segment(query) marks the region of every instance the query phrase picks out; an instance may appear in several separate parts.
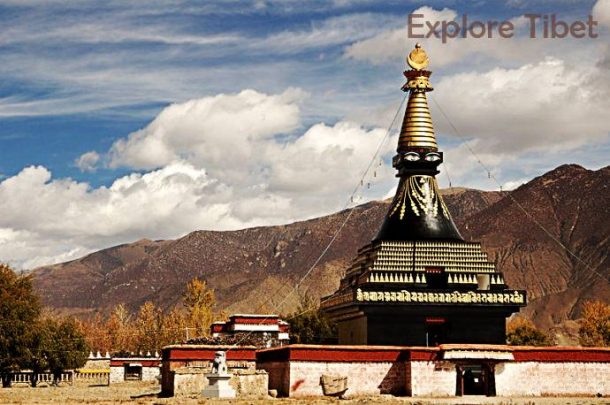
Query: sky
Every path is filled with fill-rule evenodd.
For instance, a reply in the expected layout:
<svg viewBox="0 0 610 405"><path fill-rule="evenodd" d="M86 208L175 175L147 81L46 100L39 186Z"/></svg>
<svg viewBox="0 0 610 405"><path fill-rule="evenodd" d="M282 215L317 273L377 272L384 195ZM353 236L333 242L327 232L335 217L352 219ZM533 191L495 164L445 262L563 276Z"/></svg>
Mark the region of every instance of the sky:
<svg viewBox="0 0 610 405"><path fill-rule="evenodd" d="M0 260L22 270L74 259L96 250L141 239L175 238L196 230L228 230L288 223L335 212L349 206L391 196L397 183L390 162L396 146L396 122L391 125L403 98L405 56L418 40L429 54L434 91L428 95L438 140L446 158L439 179L442 187L451 185L489 190L513 188L560 165L574 162L592 170L607 166L610 153L610 40L610 0L384 1L353 0L319 1L272 0L183 2L148 1L0 0ZM422 21L460 21L465 14L469 21L510 21L516 29L513 38L440 38L409 39L408 14L423 14ZM537 38L530 38L527 14L546 14L571 23L593 16L597 38L542 38L542 25L537 26ZM490 170L497 182L491 180L479 160Z"/></svg>

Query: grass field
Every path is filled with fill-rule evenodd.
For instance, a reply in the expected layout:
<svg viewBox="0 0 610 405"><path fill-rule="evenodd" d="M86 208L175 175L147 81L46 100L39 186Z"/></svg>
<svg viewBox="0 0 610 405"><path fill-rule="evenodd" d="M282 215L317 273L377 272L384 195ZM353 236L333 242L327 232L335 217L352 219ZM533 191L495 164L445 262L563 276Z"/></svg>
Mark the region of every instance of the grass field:
<svg viewBox="0 0 610 405"><path fill-rule="evenodd" d="M559 404L580 405L591 404L610 404L610 398L495 398L475 397L453 398L399 398L388 396L382 396L355 398L340 400L330 398L292 399L275 399L271 398L227 400L208 400L198 396L169 398L158 398L154 395L148 395L159 391L159 385L152 383L122 383L109 386L91 386L81 385L58 387L48 387L32 388L20 387L4 389L0 388L0 404L114 404L118 403L129 404L244 404L260 405L268 403L277 404L329 404L333 403L350 404L372 404L381 403L385 404L396 403L403 404L440 405L445 404L449 405L464 404L525 405L540 404L544 405Z"/></svg>

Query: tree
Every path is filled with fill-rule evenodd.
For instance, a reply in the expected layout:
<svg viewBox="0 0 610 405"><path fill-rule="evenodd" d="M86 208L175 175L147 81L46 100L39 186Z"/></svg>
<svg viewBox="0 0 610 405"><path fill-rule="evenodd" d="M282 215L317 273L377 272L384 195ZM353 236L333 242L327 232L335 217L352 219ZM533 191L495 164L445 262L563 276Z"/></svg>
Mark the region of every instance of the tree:
<svg viewBox="0 0 610 405"><path fill-rule="evenodd" d="M583 306L582 315L582 319L580 323L579 336L580 344L584 346L610 346L610 305L598 300L594 301L586 301Z"/></svg>
<svg viewBox="0 0 610 405"><path fill-rule="evenodd" d="M140 308L135 322L135 326L138 336L136 351L149 351L153 352L157 350L161 347L162 329L164 325L163 320L163 313L161 309L157 307L151 302L147 300Z"/></svg>
<svg viewBox="0 0 610 405"><path fill-rule="evenodd" d="M29 364L33 358L31 348L34 341L33 326L40 312L40 307L38 299L32 291L31 277L23 275L18 275L8 266L0 263L0 374L3 386L7 386L9 382L7 373Z"/></svg>
<svg viewBox="0 0 610 405"><path fill-rule="evenodd" d="M47 369L51 371L54 375L54 379L57 383L62 372L66 370L76 369L83 366L87 360L89 349L83 334L74 318L61 318L59 319L48 317L39 321L36 326L36 345L32 363L32 368L36 371Z"/></svg>
<svg viewBox="0 0 610 405"><path fill-rule="evenodd" d="M109 332L106 324L107 320L98 312L92 317L84 319L77 319L76 321L80 330L85 337L88 346L94 351L108 352L112 351L113 338Z"/></svg>
<svg viewBox="0 0 610 405"><path fill-rule="evenodd" d="M110 351L114 353L120 352L122 353L136 350L136 346L135 341L136 331L132 320L132 316L123 304L118 304L113 310L105 325L108 334L110 339Z"/></svg>
<svg viewBox="0 0 610 405"><path fill-rule="evenodd" d="M182 342L186 340L186 328L188 327L186 314L178 308L175 307L163 317L163 323L161 339L162 343L161 347L168 345Z"/></svg>
<svg viewBox="0 0 610 405"><path fill-rule="evenodd" d="M185 292L183 296L183 304L187 312L187 322L189 327L195 330L195 336L205 336L209 334L210 327L213 321L213 310L215 303L215 295L213 289L208 288L207 283L203 280L195 278L187 284Z"/></svg>
<svg viewBox="0 0 610 405"><path fill-rule="evenodd" d="M337 333L335 324L329 320L325 314L321 311L313 298L308 295L301 296L299 307L296 312L288 317L288 321L290 325L290 329L291 341L295 343L303 343L316 344L325 343L335 338Z"/></svg>
<svg viewBox="0 0 610 405"><path fill-rule="evenodd" d="M507 344L514 345L545 346L549 346L553 344L551 337L539 329L529 320L525 318L517 316L510 320L509 321L507 327Z"/></svg>

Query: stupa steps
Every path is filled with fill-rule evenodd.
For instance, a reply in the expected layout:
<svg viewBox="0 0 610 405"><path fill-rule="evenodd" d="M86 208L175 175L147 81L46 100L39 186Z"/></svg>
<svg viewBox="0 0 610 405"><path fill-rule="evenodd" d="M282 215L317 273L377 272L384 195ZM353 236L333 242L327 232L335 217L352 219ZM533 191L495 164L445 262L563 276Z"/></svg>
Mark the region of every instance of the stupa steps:
<svg viewBox="0 0 610 405"><path fill-rule="evenodd" d="M365 246L359 249L359 252L369 251L369 250L392 251L399 251L412 250L414 246L416 250L425 249L429 249L436 250L440 249L474 251L481 251L481 242L449 241L376 241Z"/></svg>
<svg viewBox="0 0 610 405"><path fill-rule="evenodd" d="M366 276L366 283L394 283L417 284L427 284L426 274L414 272L404 273L372 272ZM477 275L473 274L451 273L447 273L447 278L448 276L447 285L468 284L477 285L479 281ZM489 280L489 284L502 286L505 284L504 277L500 274L492 274Z"/></svg>
<svg viewBox="0 0 610 405"><path fill-rule="evenodd" d="M496 269L493 265L487 266L474 266L470 265L466 266L448 265L437 264L431 265L429 264L425 265L416 263L415 265L411 264L403 266L373 266L371 270L378 271L396 271L400 272L417 271L425 272L427 267L443 267L445 272L470 273L482 272L483 273L495 273Z"/></svg>
<svg viewBox="0 0 610 405"><path fill-rule="evenodd" d="M445 273L468 274L494 274L498 273L494 265L489 263L479 265L465 264L461 265L451 264L444 264L438 263L428 264L416 263L414 266L412 262L401 266L362 266L350 267L346 273L348 276L354 275L363 274L367 269L371 271L379 271L404 273L413 272L420 272L425 273L427 268L434 267L442 267Z"/></svg>
<svg viewBox="0 0 610 405"><path fill-rule="evenodd" d="M432 254L428 255L424 254L417 254L413 255L389 256L378 256L372 259L376 262L388 263L395 262L399 262L410 261L414 258L417 260L424 260L435 261L439 260L448 261L454 261L481 262L488 262L487 257L483 255L472 256L460 255L452 255Z"/></svg>
<svg viewBox="0 0 610 405"><path fill-rule="evenodd" d="M399 270L415 266L440 267L458 267L462 268L466 267L479 268L495 268L495 264L487 261L462 260L458 259L450 260L445 260L437 258L433 259L400 260L388 261L370 261L355 263L350 267L354 269L362 267L369 268L374 267L378 269L395 269Z"/></svg>

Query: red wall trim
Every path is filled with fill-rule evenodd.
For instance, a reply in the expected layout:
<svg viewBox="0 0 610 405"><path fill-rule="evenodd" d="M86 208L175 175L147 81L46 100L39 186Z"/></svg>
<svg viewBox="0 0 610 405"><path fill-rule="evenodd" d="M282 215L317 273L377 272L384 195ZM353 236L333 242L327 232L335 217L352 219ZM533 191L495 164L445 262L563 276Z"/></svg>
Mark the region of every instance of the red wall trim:
<svg viewBox="0 0 610 405"><path fill-rule="evenodd" d="M279 320L280 319L274 318L269 319L259 318L244 318L238 317L236 318L230 318L229 322L226 323L231 324L244 324L267 325L274 325L278 324Z"/></svg>
<svg viewBox="0 0 610 405"><path fill-rule="evenodd" d="M610 363L610 350L598 350L594 349L576 350L554 350L550 349L530 350L521 350L517 349L513 351L514 360L520 362L530 361L549 362L605 362Z"/></svg>
<svg viewBox="0 0 610 405"><path fill-rule="evenodd" d="M213 361L216 351L221 350L225 350L226 352L227 360L243 361L244 360L256 360L256 348L250 348L246 349L240 348L236 349L210 348L203 349L189 348L173 348L169 349L164 349L163 354L163 359L171 361L174 360L206 360Z"/></svg>
<svg viewBox="0 0 610 405"><path fill-rule="evenodd" d="M195 345L189 346L169 346L163 349L163 361L213 360L215 352L219 350L226 350L228 360L265 362L272 361L313 361L336 362L382 362L405 361L434 361L442 359L442 354L445 350L494 351L513 352L514 361L565 362L605 362L610 363L610 349L604 348L512 346L500 345L443 345L439 347L361 346L315 345L303 345L297 344L274 348L257 350L253 347L245 347L235 348L231 347Z"/></svg>
<svg viewBox="0 0 610 405"><path fill-rule="evenodd" d="M388 362L414 360L431 360L437 357L438 352L438 348L422 348L419 350L411 350L411 348L391 346L340 346L291 345L283 347L261 350L257 351L257 361L315 361L338 362Z"/></svg>
<svg viewBox="0 0 610 405"><path fill-rule="evenodd" d="M135 363L140 364L144 367L158 367L160 364L160 360L144 360L132 359L134 360L126 359L114 359L110 361L110 367L124 367L125 364Z"/></svg>
<svg viewBox="0 0 610 405"><path fill-rule="evenodd" d="M318 361L341 362L389 362L400 361L402 352L400 350L386 351L380 351L372 349L359 351L333 350L334 351L324 350L295 349L290 351L290 361Z"/></svg>
<svg viewBox="0 0 610 405"><path fill-rule="evenodd" d="M433 349L422 350L412 349L407 349L408 355L409 360L414 361L432 361L441 359L439 355L441 351L435 348Z"/></svg>

